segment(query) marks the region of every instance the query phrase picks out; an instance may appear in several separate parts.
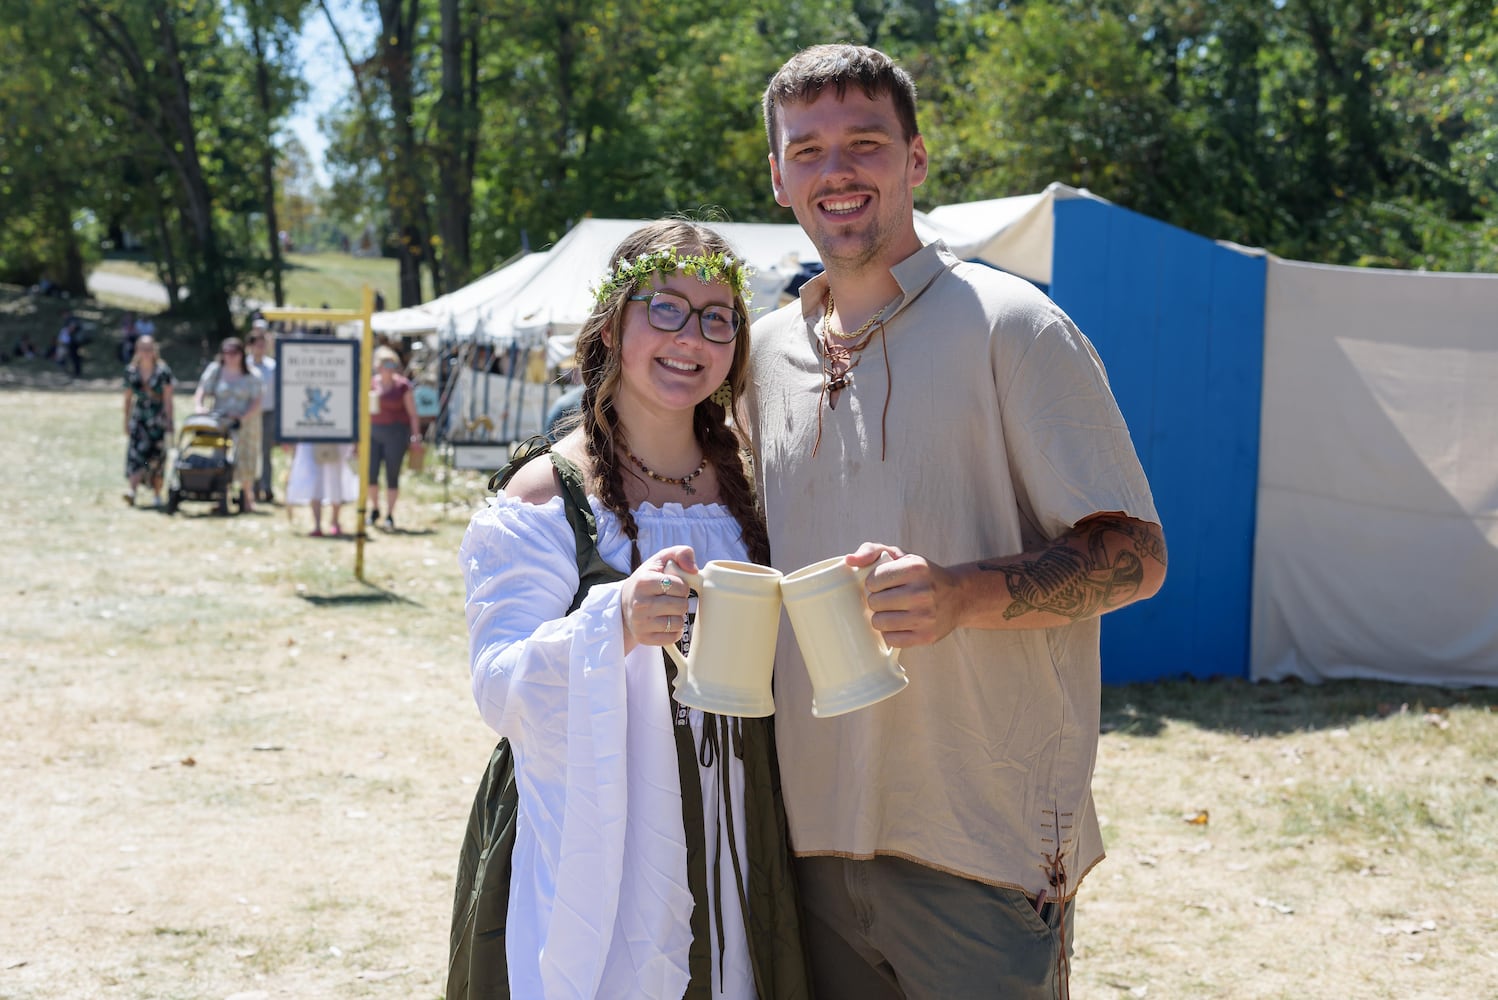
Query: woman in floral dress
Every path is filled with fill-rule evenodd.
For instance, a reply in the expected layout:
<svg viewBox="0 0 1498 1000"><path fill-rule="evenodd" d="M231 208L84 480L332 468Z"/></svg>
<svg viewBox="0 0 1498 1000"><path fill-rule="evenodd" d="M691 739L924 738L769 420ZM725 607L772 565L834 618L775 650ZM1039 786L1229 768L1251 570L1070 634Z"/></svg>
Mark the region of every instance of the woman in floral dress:
<svg viewBox="0 0 1498 1000"><path fill-rule="evenodd" d="M168 440L174 428L173 407L173 374L165 362L160 359L154 337L144 336L138 340L124 377L124 425L128 443L125 467L128 485L123 497L129 505L134 505L137 491L143 481L148 481L154 493L154 506L162 506L163 464Z"/></svg>

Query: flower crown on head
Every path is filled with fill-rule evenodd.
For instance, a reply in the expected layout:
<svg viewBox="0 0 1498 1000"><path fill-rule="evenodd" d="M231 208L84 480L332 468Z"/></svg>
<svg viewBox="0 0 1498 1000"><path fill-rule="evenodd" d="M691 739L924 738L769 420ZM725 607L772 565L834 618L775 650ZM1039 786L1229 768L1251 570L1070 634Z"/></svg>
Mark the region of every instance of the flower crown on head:
<svg viewBox="0 0 1498 1000"><path fill-rule="evenodd" d="M682 255L673 247L645 253L634 259L622 258L615 265L613 269L594 290L595 303L601 305L619 288L636 284L655 274L668 274L678 270L695 277L704 284L719 280L728 285L747 305L751 296L747 281L754 271L728 253Z"/></svg>

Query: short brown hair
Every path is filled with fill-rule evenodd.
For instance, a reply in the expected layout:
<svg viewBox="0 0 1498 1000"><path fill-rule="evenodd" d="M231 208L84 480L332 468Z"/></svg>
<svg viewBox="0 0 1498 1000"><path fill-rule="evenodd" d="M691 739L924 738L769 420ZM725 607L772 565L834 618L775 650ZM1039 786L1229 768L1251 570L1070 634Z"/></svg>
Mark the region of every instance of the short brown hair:
<svg viewBox="0 0 1498 1000"><path fill-rule="evenodd" d="M884 53L870 47L847 44L828 44L809 47L799 52L784 64L770 80L763 97L763 110L767 139L772 155L778 155L777 131L778 127L777 105L814 101L826 87L830 87L841 100L850 84L857 84L871 101L888 94L893 103L907 142L920 135L916 114L916 86L909 74Z"/></svg>

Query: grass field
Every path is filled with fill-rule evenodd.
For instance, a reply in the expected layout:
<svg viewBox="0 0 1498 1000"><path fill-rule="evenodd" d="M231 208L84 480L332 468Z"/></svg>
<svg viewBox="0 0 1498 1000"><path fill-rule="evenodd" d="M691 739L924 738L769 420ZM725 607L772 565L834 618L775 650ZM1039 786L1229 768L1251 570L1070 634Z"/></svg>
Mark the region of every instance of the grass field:
<svg viewBox="0 0 1498 1000"><path fill-rule="evenodd" d="M226 519L190 503L175 517L124 506L119 495L123 447L117 391L0 385L0 462L12 472L0 497L3 606L0 616L0 899L0 999L441 997L454 866L473 787L493 743L470 698L456 545L483 488L478 475L407 477L397 534L377 533L366 546L367 584L353 579L354 541L307 538L307 514L273 507ZM1071 993L1073 998L1417 998L1498 996L1498 692L1348 682L1318 686L1182 681L1105 689L1096 792L1110 856L1081 883Z"/></svg>
<svg viewBox="0 0 1498 1000"><path fill-rule="evenodd" d="M358 309L361 304L362 288L367 284L372 291L383 291L389 309L398 306L398 262L392 258L360 257L338 252L305 253L287 254L283 280L286 304L310 307L326 306L342 309ZM149 262L138 258L117 256L100 262L97 267L101 270L156 281L156 274ZM269 285L256 285L249 290L248 297L270 303L273 299ZM423 272L424 299L432 297L429 276Z"/></svg>

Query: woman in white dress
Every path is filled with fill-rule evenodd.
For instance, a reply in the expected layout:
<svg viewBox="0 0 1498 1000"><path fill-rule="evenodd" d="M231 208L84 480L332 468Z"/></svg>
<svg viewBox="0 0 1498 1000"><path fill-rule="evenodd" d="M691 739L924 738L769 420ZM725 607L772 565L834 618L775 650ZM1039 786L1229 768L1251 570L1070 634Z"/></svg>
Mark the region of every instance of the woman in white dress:
<svg viewBox="0 0 1498 1000"><path fill-rule="evenodd" d="M504 952L512 997L790 998L808 996L769 719L726 719L676 705L661 647L681 640L689 611L687 587L679 573L718 559L769 561L766 533L743 465L743 443L726 419L748 375L747 271L718 234L695 223L673 220L649 225L623 241L596 291L597 306L580 333L577 354L586 387L578 426L553 446L560 461L530 461L471 522L459 554L467 585L473 692L484 720L513 746L519 802ZM565 510L562 477L579 472L596 522L598 552L621 579L593 587L570 614L579 583L578 538Z"/></svg>
<svg viewBox="0 0 1498 1000"><path fill-rule="evenodd" d="M287 506L309 505L313 521L312 537L324 536L322 512L325 503L330 507L330 536L341 535L340 513L342 505L358 499L358 481L351 464L355 451L353 444L300 442L294 446L286 490Z"/></svg>

